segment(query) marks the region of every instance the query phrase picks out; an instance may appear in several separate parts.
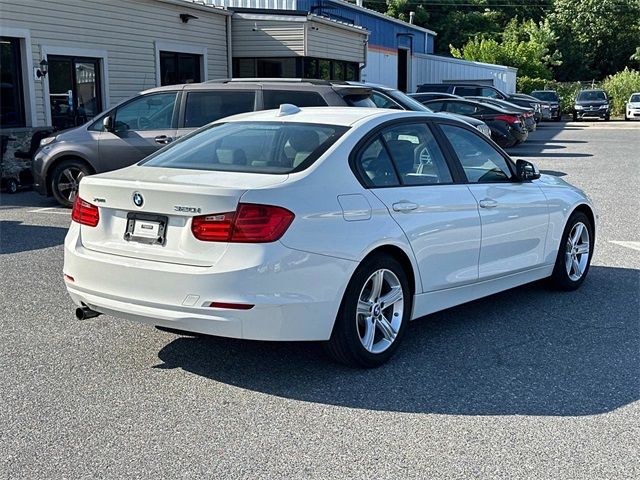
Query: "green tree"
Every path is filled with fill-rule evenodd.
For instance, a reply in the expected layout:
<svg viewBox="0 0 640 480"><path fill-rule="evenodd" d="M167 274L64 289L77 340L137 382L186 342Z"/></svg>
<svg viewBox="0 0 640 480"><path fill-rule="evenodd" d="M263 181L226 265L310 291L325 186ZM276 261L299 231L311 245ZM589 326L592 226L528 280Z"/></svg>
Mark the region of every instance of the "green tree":
<svg viewBox="0 0 640 480"><path fill-rule="evenodd" d="M557 40L547 21L537 23L532 20L525 21L521 23L514 19L509 22L502 35L501 41L477 36L470 40L460 49L451 46L451 53L454 57L489 63L496 63L518 68L518 75L544 79L550 79L552 75L551 67L560 65L562 56L558 51L551 52L551 48Z"/></svg>
<svg viewBox="0 0 640 480"><path fill-rule="evenodd" d="M559 38L557 46L563 54L564 62L556 68L556 77L562 81L592 78L600 79L621 70L630 63L630 59L640 44L640 0L554 0L553 10L549 16L550 25Z"/></svg>

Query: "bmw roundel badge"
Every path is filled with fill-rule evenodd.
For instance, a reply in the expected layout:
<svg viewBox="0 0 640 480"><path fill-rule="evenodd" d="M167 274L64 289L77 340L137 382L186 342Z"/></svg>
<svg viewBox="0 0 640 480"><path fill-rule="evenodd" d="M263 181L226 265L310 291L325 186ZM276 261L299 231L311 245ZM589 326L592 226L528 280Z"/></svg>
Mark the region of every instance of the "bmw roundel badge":
<svg viewBox="0 0 640 480"><path fill-rule="evenodd" d="M142 207L142 206L144 202L143 196L138 192L134 192L133 195L133 203L138 207Z"/></svg>

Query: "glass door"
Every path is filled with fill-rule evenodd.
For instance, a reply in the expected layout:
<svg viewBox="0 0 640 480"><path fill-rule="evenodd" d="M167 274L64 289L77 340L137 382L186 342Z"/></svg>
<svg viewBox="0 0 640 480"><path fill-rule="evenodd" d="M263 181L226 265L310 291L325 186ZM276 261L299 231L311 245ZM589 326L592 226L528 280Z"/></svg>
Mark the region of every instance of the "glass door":
<svg viewBox="0 0 640 480"><path fill-rule="evenodd" d="M82 124L94 117L102 110L100 75L100 59L90 58L48 55L49 69L48 77L49 85L49 99L51 111L52 124L54 128L59 129L71 128Z"/></svg>

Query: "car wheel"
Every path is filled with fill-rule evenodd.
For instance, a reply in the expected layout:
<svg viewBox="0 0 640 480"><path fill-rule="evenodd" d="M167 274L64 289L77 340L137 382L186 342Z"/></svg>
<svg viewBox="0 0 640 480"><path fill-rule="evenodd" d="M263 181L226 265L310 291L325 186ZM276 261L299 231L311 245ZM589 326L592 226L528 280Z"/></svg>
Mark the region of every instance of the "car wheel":
<svg viewBox="0 0 640 480"><path fill-rule="evenodd" d="M72 206L78 191L79 184L83 177L90 173L87 165L80 161L76 160L67 160L57 165L51 175L51 190L55 199L63 206L68 207Z"/></svg>
<svg viewBox="0 0 640 480"><path fill-rule="evenodd" d="M6 185L6 191L11 194L14 194L18 192L19 187L18 183L15 179L11 178L7 180Z"/></svg>
<svg viewBox="0 0 640 480"><path fill-rule="evenodd" d="M554 120L556 122L560 122L562 118L562 117L563 116L559 115L555 117Z"/></svg>
<svg viewBox="0 0 640 480"><path fill-rule="evenodd" d="M604 120L606 121L610 121L610 116L608 113L606 116L605 114Z"/></svg>
<svg viewBox="0 0 640 480"><path fill-rule="evenodd" d="M386 362L396 351L409 321L412 302L410 289L406 274L401 264L392 257L385 255L376 255L365 260L356 270L346 289L336 320L330 340L324 344L326 351L334 360L349 366L371 368L379 366Z"/></svg>
<svg viewBox="0 0 640 480"><path fill-rule="evenodd" d="M593 227L587 215L581 212L575 212L568 221L563 234L553 272L550 278L550 285L556 289L568 291L577 289L584 281L589 270L594 244Z"/></svg>
<svg viewBox="0 0 640 480"><path fill-rule="evenodd" d="M576 122L578 121L577 113L576 115L574 112L573 117L573 121Z"/></svg>

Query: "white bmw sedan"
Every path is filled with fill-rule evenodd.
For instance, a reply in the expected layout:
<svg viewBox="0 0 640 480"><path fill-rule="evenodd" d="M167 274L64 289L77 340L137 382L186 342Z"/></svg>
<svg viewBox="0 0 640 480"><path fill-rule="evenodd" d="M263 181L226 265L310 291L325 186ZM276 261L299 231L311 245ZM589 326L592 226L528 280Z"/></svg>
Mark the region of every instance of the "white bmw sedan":
<svg viewBox="0 0 640 480"><path fill-rule="evenodd" d="M65 241L64 279L80 319L106 314L175 330L246 339L289 341L323 341L332 357L351 366L374 367L386 361L398 347L409 320L545 277L557 288L571 290L580 286L588 273L595 237L595 212L586 194L555 177L543 175L528 161L513 162L505 152L471 126L446 115L361 108L302 108L284 104L279 110L242 114L205 127L131 167L83 178L72 212L72 223Z"/></svg>

